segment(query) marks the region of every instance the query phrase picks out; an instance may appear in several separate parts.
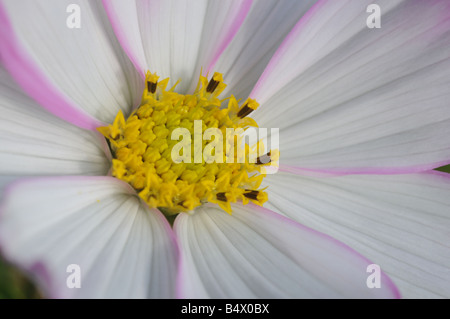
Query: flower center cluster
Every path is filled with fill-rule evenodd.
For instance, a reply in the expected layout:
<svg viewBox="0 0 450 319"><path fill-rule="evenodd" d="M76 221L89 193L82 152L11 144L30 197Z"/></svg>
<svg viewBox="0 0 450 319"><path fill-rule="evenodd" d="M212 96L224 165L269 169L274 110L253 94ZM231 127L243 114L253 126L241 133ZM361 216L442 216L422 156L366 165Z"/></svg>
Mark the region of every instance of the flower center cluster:
<svg viewBox="0 0 450 319"><path fill-rule="evenodd" d="M130 184L150 207L157 207L173 213L187 212L206 202L216 203L227 212L231 212L230 203L240 200L246 205L249 201L262 205L267 199L267 194L259 188L265 175L261 168L270 164L270 153L253 161L248 161L261 145L251 147L243 142L241 133L250 127L258 127L254 121L246 116L259 106L255 100L247 99L240 108L238 102L233 96L224 100L219 100L218 96L226 86L223 82L222 75L216 72L209 82L206 77L201 76L196 91L191 95L185 95L174 92L175 86L166 91L169 78L158 82L159 76L147 72L146 80L147 85L143 93L141 104L126 120L121 111L117 115L113 124L97 129L109 140L113 156L112 165L112 175ZM227 102L227 107L220 107Z"/></svg>

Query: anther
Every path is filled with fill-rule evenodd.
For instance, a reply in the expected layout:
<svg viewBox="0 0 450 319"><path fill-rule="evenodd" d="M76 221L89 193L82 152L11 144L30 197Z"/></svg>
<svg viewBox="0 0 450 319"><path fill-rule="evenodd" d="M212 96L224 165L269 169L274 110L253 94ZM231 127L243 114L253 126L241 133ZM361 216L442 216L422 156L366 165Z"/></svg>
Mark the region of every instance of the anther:
<svg viewBox="0 0 450 319"><path fill-rule="evenodd" d="M159 76L158 77L156 73L153 73L147 72L146 76L147 80L147 88L148 92L152 94L156 92Z"/></svg>
<svg viewBox="0 0 450 319"><path fill-rule="evenodd" d="M209 82L207 87L206 90L207 93L212 93L216 90L218 86L223 80L222 76L221 74L216 72L213 76Z"/></svg>
<svg viewBox="0 0 450 319"><path fill-rule="evenodd" d="M157 82L155 82L147 81L147 86L148 92L152 93L152 94L156 92L157 84Z"/></svg>
<svg viewBox="0 0 450 319"><path fill-rule="evenodd" d="M256 201L257 199L258 201L257 196L259 195L259 191L255 190L251 190L248 192L243 194L244 196L248 198Z"/></svg>
<svg viewBox="0 0 450 319"><path fill-rule="evenodd" d="M256 159L256 164L258 165L262 165L266 164L271 163L271 152L269 152L266 154L261 156Z"/></svg>
<svg viewBox="0 0 450 319"><path fill-rule="evenodd" d="M217 193L216 196L217 200L223 201L226 202L227 200L226 196L224 192L220 192L222 193Z"/></svg>
<svg viewBox="0 0 450 319"><path fill-rule="evenodd" d="M237 114L237 115L239 118L243 118L247 116L255 110L256 110L259 105L256 101L252 99L248 99L245 104L241 107Z"/></svg>

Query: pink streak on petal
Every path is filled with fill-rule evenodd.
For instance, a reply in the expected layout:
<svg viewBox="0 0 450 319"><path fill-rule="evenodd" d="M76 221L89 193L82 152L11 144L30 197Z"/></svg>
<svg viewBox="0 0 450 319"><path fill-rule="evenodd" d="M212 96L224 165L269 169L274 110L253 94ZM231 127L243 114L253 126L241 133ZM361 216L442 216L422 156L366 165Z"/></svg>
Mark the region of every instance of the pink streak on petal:
<svg viewBox="0 0 450 319"><path fill-rule="evenodd" d="M182 283L186 280L182 279L188 275L185 272L186 263L181 252L181 245L178 245L180 253L179 255L178 262L177 275L175 287L175 298L178 299L185 299L189 297L187 295L186 297L183 293ZM178 227L177 225L179 224L180 218L177 216L173 224L174 233L176 237L178 237L176 231L175 231Z"/></svg>
<svg viewBox="0 0 450 319"><path fill-rule="evenodd" d="M24 91L45 109L56 116L79 127L90 130L94 130L98 127L104 124L70 103L59 90L52 85L37 65L32 62L32 58L27 54L22 46L17 39L9 20L6 10L0 1L0 57L3 65Z"/></svg>
<svg viewBox="0 0 450 319"><path fill-rule="evenodd" d="M178 242L178 238L177 238L173 229L169 223L167 219L162 213L162 212L155 208L149 208L149 209L153 214L157 215L159 219L163 222L163 226L164 230L168 235L172 243L175 247L176 253L176 260L179 261L180 259L181 253L180 246ZM146 203L141 199L140 198L141 205L148 207Z"/></svg>
<svg viewBox="0 0 450 319"><path fill-rule="evenodd" d="M134 51L131 47L125 33L124 33L120 23L120 20L112 2L113 1L107 0L102 0L102 3L115 34L121 46L140 75L142 79L146 79L146 75L145 71L147 67L140 64L139 60L136 56Z"/></svg>
<svg viewBox="0 0 450 319"><path fill-rule="evenodd" d="M30 266L29 269L25 269L25 271L30 273L38 280L45 283L38 286L41 287L45 287L48 289L45 291L43 291L45 297L51 299L62 299L64 296L55 294L56 289L54 288L54 284L51 276L49 271L44 263L39 261Z"/></svg>
<svg viewBox="0 0 450 319"><path fill-rule="evenodd" d="M246 0L241 3L238 15L236 15L234 20L231 23L231 27L228 31L222 43L218 46L217 50L213 56L212 60L207 68L206 74L211 73L216 63L222 54L231 42L243 23L252 5L253 0Z"/></svg>
<svg viewBox="0 0 450 319"><path fill-rule="evenodd" d="M185 266L186 268L184 259L180 253L179 257L178 262L177 268L178 266L175 288L175 298L178 299L185 299L188 297L183 294L182 282L184 282L183 278L187 275L184 272ZM177 222L177 219L175 219L175 223ZM175 224L174 223L174 226L175 228Z"/></svg>
<svg viewBox="0 0 450 319"><path fill-rule="evenodd" d="M54 289L52 289L52 281L48 271L44 263L40 262L36 262L32 264L27 267L25 267L19 263L6 253L6 251L3 247L3 242L0 235L0 255L5 257L8 261L26 273L30 274L33 279L37 279L43 282L45 287L47 287L48 291L43 291L48 298L59 298L50 292ZM3 214L5 202L5 198L9 197L9 194L19 185L28 180L32 180L32 178L25 178L14 181L6 186L2 195L2 200L0 204L0 219Z"/></svg>
<svg viewBox="0 0 450 319"><path fill-rule="evenodd" d="M450 159L445 161L437 162L433 163L401 167L367 167L353 168L349 167L316 169L304 168L286 165L280 165L280 171L301 175L318 177L337 176L356 174L381 175L407 174L418 173L435 169L450 164Z"/></svg>
<svg viewBox="0 0 450 319"><path fill-rule="evenodd" d="M298 34L303 27L308 23L312 16L326 4L328 0L319 0L303 15L294 27L286 37L273 56L270 61L266 68L251 92L249 96L252 97L256 97L261 86L263 82L269 81L273 70L277 67L278 62L283 58L284 54L289 48L292 42L296 39Z"/></svg>
<svg viewBox="0 0 450 319"><path fill-rule="evenodd" d="M0 220L2 216L5 208L5 199L9 197L11 193L15 191L23 185L37 180L42 181L52 181L62 179L77 182L81 180L90 181L108 181L112 184L117 183L123 188L125 193L135 194L135 190L128 184L116 178L108 176L49 176L45 177L39 177L23 178L15 181L9 184L5 187L0 205ZM51 279L45 263L39 261L25 268L7 254L5 252L2 245L1 236L0 238L0 254L6 257L9 261L43 281L48 289L45 293L47 298L66 298L65 296L55 294L54 292L59 290L53 288ZM177 238L172 228L167 220L159 210L155 209L149 209L151 213L156 215L161 222L164 230L168 235L172 244L175 246L176 258L180 262L180 249ZM145 202L140 199L140 203L146 206Z"/></svg>
<svg viewBox="0 0 450 319"><path fill-rule="evenodd" d="M178 258L177 272L177 276L175 284L175 298L178 299L183 299L187 298L183 294L182 284L181 283L185 281L181 279L187 275L185 274L184 273L185 265L186 263L181 252L181 246L182 245L178 244L179 253ZM173 227L175 237L177 238L177 242L179 242L178 237L175 231L179 222L180 218L179 219L177 215L173 223L172 229Z"/></svg>
<svg viewBox="0 0 450 319"><path fill-rule="evenodd" d="M266 208L249 203L250 207L254 210L259 212L257 213L268 217L277 219L285 223L312 234L313 236L317 236L332 243L353 255L356 255L368 265L374 263L347 245L337 240L330 236L312 229L281 215ZM187 297L182 294L182 287L184 267L185 262L182 257L179 260L179 264L176 288L176 297L182 299ZM397 287L391 279L383 272L381 272L381 280L382 284L387 286L392 293L394 299L401 299L401 294ZM174 231L178 228L177 225L180 219L176 217L173 227Z"/></svg>
<svg viewBox="0 0 450 319"><path fill-rule="evenodd" d="M266 215L270 218L275 218L287 224L289 224L304 231L311 233L313 236L317 236L332 243L345 251L346 251L353 255L357 255L359 259L363 259L362 260L369 265L374 263L359 253L349 246L326 234L317 231L311 228L305 226L288 218L270 210L266 208L250 203L251 209L258 211L258 214ZM381 281L383 285L387 285L392 293L394 298L398 299L402 297L397 287L389 277L383 272L381 272Z"/></svg>
<svg viewBox="0 0 450 319"><path fill-rule="evenodd" d="M438 177L441 178L449 179L450 182L450 173L443 172L441 171L431 170L429 171L421 172L421 174L428 175L433 175Z"/></svg>

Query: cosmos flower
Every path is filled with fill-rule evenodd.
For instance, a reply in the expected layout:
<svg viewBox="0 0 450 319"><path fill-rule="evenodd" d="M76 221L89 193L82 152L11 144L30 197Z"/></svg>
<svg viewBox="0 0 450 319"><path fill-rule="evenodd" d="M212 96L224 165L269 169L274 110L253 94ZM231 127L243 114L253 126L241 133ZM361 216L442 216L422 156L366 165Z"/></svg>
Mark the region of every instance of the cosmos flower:
<svg viewBox="0 0 450 319"><path fill-rule="evenodd" d="M449 176L430 170L450 163L450 91L450 2L442 0L373 1L235 1L21 1L0 2L1 109L0 142L1 185L5 187L0 210L0 250L5 257L32 275L47 297L83 297L280 298L289 297L450 297ZM155 154L139 153L140 141L148 141L143 150L160 149L151 142L168 136L165 130L184 109L214 114L207 120L239 126L256 123L261 127L279 128L279 172L254 180L246 169L260 170L257 166L213 169L202 167L178 172L171 163L163 171L164 148ZM382 10L382 28L368 28L366 7L375 1ZM81 28L68 28L66 8L76 2L81 11ZM81 288L67 286L68 266L76 264L81 268ZM374 263L381 267L379 288L369 288L367 267ZM211 174L212 186L196 183L200 171ZM153 177L137 174L153 158ZM168 220L170 213L177 213L172 227ZM169 173L180 175L172 181ZM187 123L196 116L185 116Z"/></svg>

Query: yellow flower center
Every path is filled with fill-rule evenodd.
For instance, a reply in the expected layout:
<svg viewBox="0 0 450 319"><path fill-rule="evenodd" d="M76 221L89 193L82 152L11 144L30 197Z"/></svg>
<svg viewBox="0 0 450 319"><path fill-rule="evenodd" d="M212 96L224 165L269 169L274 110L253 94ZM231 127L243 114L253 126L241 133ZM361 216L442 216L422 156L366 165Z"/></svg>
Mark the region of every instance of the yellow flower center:
<svg viewBox="0 0 450 319"><path fill-rule="evenodd" d="M169 213L188 212L205 202L216 203L227 212L231 212L230 202L241 200L245 205L250 201L261 206L267 199L267 193L259 189L264 175L264 167L274 160L275 155L273 151L256 158L261 142L251 147L243 141L245 130L258 127L253 119L245 117L258 107L258 103L251 99L246 100L240 108L237 100L233 96L219 101L218 96L226 87L220 73L215 73L210 81L201 75L196 91L191 95L185 95L174 92L175 86L166 91L169 78L158 82L158 76L147 71L147 85L143 93L141 104L125 121L124 115L119 111L112 125L97 128L109 141L113 156L112 165L112 175L130 184L150 207L160 208ZM228 100L227 107L220 107Z"/></svg>

